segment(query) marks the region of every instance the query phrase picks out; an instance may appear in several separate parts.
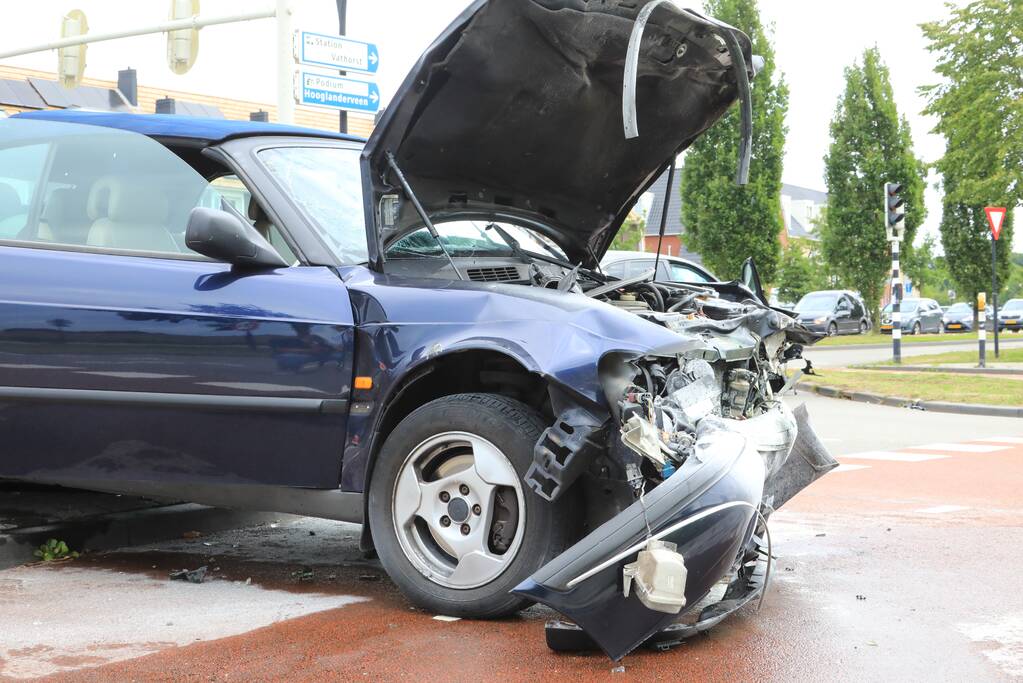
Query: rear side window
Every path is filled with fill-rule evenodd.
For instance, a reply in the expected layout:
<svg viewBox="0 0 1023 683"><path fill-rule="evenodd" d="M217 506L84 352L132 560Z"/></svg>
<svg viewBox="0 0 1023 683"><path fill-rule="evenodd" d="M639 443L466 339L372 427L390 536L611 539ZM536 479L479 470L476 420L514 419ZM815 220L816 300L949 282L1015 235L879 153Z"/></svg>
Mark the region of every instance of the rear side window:
<svg viewBox="0 0 1023 683"><path fill-rule="evenodd" d="M12 119L0 122L0 200L6 195L11 206L0 228L0 239L32 244L75 247L104 252L185 255L201 258L185 246L184 236L190 211L200 205L224 207L219 193L202 176L164 146L143 135L96 126L42 121Z"/></svg>

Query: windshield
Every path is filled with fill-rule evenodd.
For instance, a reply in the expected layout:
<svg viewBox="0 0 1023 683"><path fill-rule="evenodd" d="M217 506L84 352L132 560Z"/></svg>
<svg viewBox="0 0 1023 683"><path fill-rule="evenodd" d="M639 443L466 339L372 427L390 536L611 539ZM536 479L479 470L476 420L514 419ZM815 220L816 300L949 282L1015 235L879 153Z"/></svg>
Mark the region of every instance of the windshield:
<svg viewBox="0 0 1023 683"><path fill-rule="evenodd" d="M484 220L457 220L434 224L442 242L452 257L502 257L515 256L514 249L494 226L498 226L524 251L564 260L568 259L554 242L539 233L514 224ZM423 227L393 243L386 251L387 258L394 259L426 257L444 257L440 247L427 229Z"/></svg>
<svg viewBox="0 0 1023 683"><path fill-rule="evenodd" d="M1023 299L1011 299L1005 303L1001 310L1008 312L1012 311L1015 312L1019 311L1023 311Z"/></svg>
<svg viewBox="0 0 1023 683"><path fill-rule="evenodd" d="M958 303L949 307L946 313L952 315L957 315L972 314L972 310L968 304L962 303Z"/></svg>
<svg viewBox="0 0 1023 683"><path fill-rule="evenodd" d="M798 303L795 310L799 312L811 313L818 312L831 312L835 307L837 301L838 295L831 293L812 293L804 296Z"/></svg>
<svg viewBox="0 0 1023 683"><path fill-rule="evenodd" d="M901 301L900 310L902 312L912 312L916 311L919 305L919 300L913 299L910 299ZM891 313L892 309L892 304L890 303L883 308L883 313Z"/></svg>
<svg viewBox="0 0 1023 683"><path fill-rule="evenodd" d="M336 147L311 147L282 147L263 150L258 155L259 159L287 194L292 198L327 245L343 264L365 263L368 256L359 155L358 150Z"/></svg>

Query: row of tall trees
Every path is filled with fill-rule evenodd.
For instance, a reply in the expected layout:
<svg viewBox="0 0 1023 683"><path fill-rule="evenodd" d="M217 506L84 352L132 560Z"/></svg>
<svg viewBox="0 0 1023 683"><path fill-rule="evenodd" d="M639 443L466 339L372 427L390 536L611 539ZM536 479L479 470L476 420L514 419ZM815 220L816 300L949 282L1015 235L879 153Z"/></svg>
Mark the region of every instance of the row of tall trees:
<svg viewBox="0 0 1023 683"><path fill-rule="evenodd" d="M770 36L760 17L756 0L707 0L706 12L748 33L755 53L765 57L765 67L752 82L754 134L750 184L742 188L733 183L740 114L736 107L688 149L681 172L682 213L687 247L701 254L709 267L725 276L737 273L746 256L755 257L764 280L778 285L781 298L792 301L811 288L836 285L858 290L868 302L879 302L890 270L881 189L888 180L903 183L907 208L905 241L902 246L904 269L934 287L954 285L962 298L989 289L990 269L987 222L982 206L996 204L1013 207L1023 201L1023 4L1017 0L977 0L951 10L948 20L922 25L943 83L920 88L928 99L927 113L938 117L936 131L946 138L949 149L936 166L943 179L944 199L940 242L946 256L936 256L933 239L912 247L918 228L925 219L924 188L929 169L914 153L908 122L895 107L889 69L876 48L867 49L845 72L845 84L831 123L832 142L825 158L825 179L830 201L825 217L819 224L820 244L813 248L797 244L781 250L779 239L782 228L780 196L788 87L777 71ZM998 271L1003 282L1009 279L1012 225L1011 211L1003 232Z"/></svg>
<svg viewBox="0 0 1023 683"><path fill-rule="evenodd" d="M1013 223L1012 209L1023 201L1023 4L1017 0L978 0L961 7L951 7L948 20L924 24L921 29L936 60L935 70L943 82L919 89L929 99L925 113L938 117L935 131L946 139L946 152L936 165L942 176L944 192L941 225L941 239L948 268L961 293L974 299L978 291L989 291L991 272L988 222L982 207L995 205L1010 208L1002 230L996 270L1003 286L1009 281Z"/></svg>

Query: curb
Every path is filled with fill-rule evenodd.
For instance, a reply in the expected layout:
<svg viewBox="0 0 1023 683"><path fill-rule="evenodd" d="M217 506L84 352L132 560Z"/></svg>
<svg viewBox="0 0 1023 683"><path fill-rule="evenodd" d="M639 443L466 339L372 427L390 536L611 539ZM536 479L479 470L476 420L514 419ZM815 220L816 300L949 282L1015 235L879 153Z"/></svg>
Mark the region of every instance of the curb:
<svg viewBox="0 0 1023 683"><path fill-rule="evenodd" d="M930 347L937 347L972 343L976 346L977 340L976 336L967 335L961 339L921 342L907 342L903 336L903 348ZM856 344L839 344L808 347L808 350L817 351L863 349L889 349L893 346L890 341L886 343ZM1000 337L999 344L1013 344L1023 342L1023 339L1004 339Z"/></svg>
<svg viewBox="0 0 1023 683"><path fill-rule="evenodd" d="M941 366L918 366L910 365L888 366L866 365L851 366L858 370L899 371L926 372L936 372L958 374L1007 375L1023 375L1023 370L1018 370L1010 368L963 368L959 367L949 368L945 368Z"/></svg>
<svg viewBox="0 0 1023 683"><path fill-rule="evenodd" d="M243 527L280 519L283 515L270 513L255 513L209 507L195 504L177 504L144 509L81 517L74 520L13 530L0 534L0 570L34 561L34 550L48 539L55 538L65 541L71 549L79 551L96 551L128 546L142 545L181 537L188 531L212 532Z"/></svg>
<svg viewBox="0 0 1023 683"><path fill-rule="evenodd" d="M941 401L926 401L904 397L889 396L859 391L848 391L835 387L804 382L797 382L795 389L817 394L824 397L842 399L866 403L928 411L969 415L1023 418L1023 407L1002 406L956 403Z"/></svg>

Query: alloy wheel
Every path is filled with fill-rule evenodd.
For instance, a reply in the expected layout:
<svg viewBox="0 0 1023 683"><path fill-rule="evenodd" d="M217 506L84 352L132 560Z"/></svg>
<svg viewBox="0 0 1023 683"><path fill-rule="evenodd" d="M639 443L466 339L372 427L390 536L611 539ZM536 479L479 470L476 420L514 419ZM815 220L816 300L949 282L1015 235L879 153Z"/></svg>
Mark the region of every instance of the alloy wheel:
<svg viewBox="0 0 1023 683"><path fill-rule="evenodd" d="M479 587L496 579L513 561L521 543L525 524L525 501L519 477L507 457L490 441L468 432L444 432L427 439L414 448L405 461L395 482L391 508L396 536L405 555L420 573L433 582L449 588L468 589Z"/></svg>

